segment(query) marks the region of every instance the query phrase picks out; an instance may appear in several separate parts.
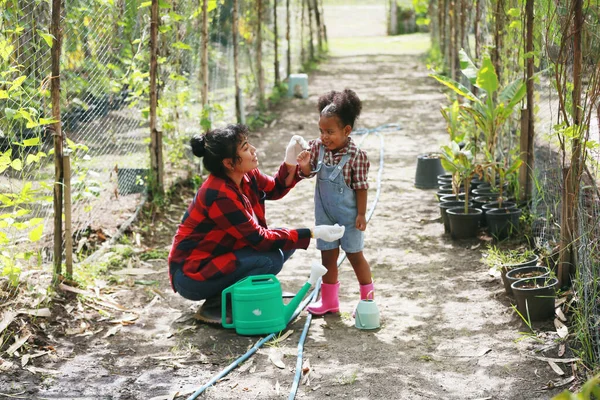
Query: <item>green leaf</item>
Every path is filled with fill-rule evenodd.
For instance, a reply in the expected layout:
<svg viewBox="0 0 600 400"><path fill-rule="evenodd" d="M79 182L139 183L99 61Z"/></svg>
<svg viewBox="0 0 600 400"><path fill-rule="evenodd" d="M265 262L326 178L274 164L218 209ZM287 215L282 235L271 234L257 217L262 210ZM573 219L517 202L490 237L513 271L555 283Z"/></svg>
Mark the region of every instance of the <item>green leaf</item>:
<svg viewBox="0 0 600 400"><path fill-rule="evenodd" d="M507 13L509 15L513 17L519 17L521 14L521 10L518 8L510 8Z"/></svg>
<svg viewBox="0 0 600 400"><path fill-rule="evenodd" d="M138 8L138 9L147 8L145 7L150 7L152 5L152 1L145 1L147 2L142 2Z"/></svg>
<svg viewBox="0 0 600 400"><path fill-rule="evenodd" d="M23 145L24 147L35 146L39 145L40 141L40 138L38 137L34 137L36 138L26 139L23 141Z"/></svg>
<svg viewBox="0 0 600 400"><path fill-rule="evenodd" d="M4 112L6 116L7 119L10 120L14 119L17 112L18 111L7 107L4 110Z"/></svg>
<svg viewBox="0 0 600 400"><path fill-rule="evenodd" d="M486 91L490 97L498 88L498 78L494 67L489 56L485 56L483 60L482 65L477 74L477 78L476 82L477 86Z"/></svg>
<svg viewBox="0 0 600 400"><path fill-rule="evenodd" d="M451 89L456 93L465 98L471 101L478 101L475 95L468 89L460 83L442 75L434 74L430 74L430 76Z"/></svg>
<svg viewBox="0 0 600 400"><path fill-rule="evenodd" d="M180 41L178 41L171 46L178 49L187 50L192 50L191 46L188 45Z"/></svg>
<svg viewBox="0 0 600 400"><path fill-rule="evenodd" d="M40 240L42 236L44 225L45 224L40 224L34 228L29 234L29 238L32 242L36 242Z"/></svg>
<svg viewBox="0 0 600 400"><path fill-rule="evenodd" d="M9 92L16 89L20 87L27 77L25 76L21 76L19 77L13 81L11 86L8 90Z"/></svg>
<svg viewBox="0 0 600 400"><path fill-rule="evenodd" d="M463 49L462 48L459 52L460 65L461 71L469 80L473 84L477 83L476 82L478 69Z"/></svg>
<svg viewBox="0 0 600 400"><path fill-rule="evenodd" d="M58 122L58 120L51 118L40 118L38 122L39 122L39 125L46 125L53 124L57 122Z"/></svg>
<svg viewBox="0 0 600 400"><path fill-rule="evenodd" d="M50 47L48 48L52 48L53 42L53 41L55 38L52 34L46 33L39 31L38 32L38 33L47 44Z"/></svg>
<svg viewBox="0 0 600 400"><path fill-rule="evenodd" d="M8 94L8 92L4 90L0 90L0 99L5 99L9 97Z"/></svg>
<svg viewBox="0 0 600 400"><path fill-rule="evenodd" d="M169 1L163 0L158 0L158 4L159 8L167 9L172 7L171 6L168 2Z"/></svg>
<svg viewBox="0 0 600 400"><path fill-rule="evenodd" d="M16 170L18 171L22 170L22 163L21 159L16 159L11 162L11 167Z"/></svg>

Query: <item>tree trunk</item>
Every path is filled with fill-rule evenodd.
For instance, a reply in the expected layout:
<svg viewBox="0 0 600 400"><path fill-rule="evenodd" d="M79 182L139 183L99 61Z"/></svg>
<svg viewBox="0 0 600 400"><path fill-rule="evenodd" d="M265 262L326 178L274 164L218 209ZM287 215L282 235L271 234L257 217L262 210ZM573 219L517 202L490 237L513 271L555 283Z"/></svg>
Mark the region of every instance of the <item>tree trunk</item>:
<svg viewBox="0 0 600 400"><path fill-rule="evenodd" d="M311 0L306 0L308 13L309 41L309 52L310 60L313 61L315 60L315 52L313 40L313 23L312 25L313 19L313 12L311 2Z"/></svg>
<svg viewBox="0 0 600 400"><path fill-rule="evenodd" d="M475 41L475 59L478 60L480 59L480 29L481 7L481 0L476 0L475 5L475 19L474 23Z"/></svg>
<svg viewBox="0 0 600 400"><path fill-rule="evenodd" d="M314 10L316 25L317 31L318 47L319 53L323 53L323 46L321 24L321 18L319 9L318 4L318 0L313 0L314 2L313 7L314 5Z"/></svg>
<svg viewBox="0 0 600 400"><path fill-rule="evenodd" d="M274 28L274 79L274 83L276 88L279 86L280 82L279 66L278 49L278 36L277 13L277 0L273 0L274 5L273 6Z"/></svg>
<svg viewBox="0 0 600 400"><path fill-rule="evenodd" d="M388 35L396 35L398 32L397 8L397 4L396 0L390 0L390 15L388 31Z"/></svg>
<svg viewBox="0 0 600 400"><path fill-rule="evenodd" d="M504 11L504 0L497 0L497 6L495 14L495 26L494 41L495 45L492 54L492 62L496 71L498 77L498 81L502 86L502 64L500 59L500 55L503 48L504 24L504 20L505 16Z"/></svg>
<svg viewBox="0 0 600 400"><path fill-rule="evenodd" d="M235 96L236 119L239 124L244 123L244 118L242 106L241 91L239 80L239 59L238 36L238 0L233 0L233 11L232 32L233 52L234 74Z"/></svg>
<svg viewBox="0 0 600 400"><path fill-rule="evenodd" d="M449 21L449 43L448 62L450 69L450 75L452 79L456 80L456 72L455 67L456 65L455 60L456 56L455 52L456 44L456 29L455 20L456 22L455 13L455 2L451 0L450 4Z"/></svg>
<svg viewBox="0 0 600 400"><path fill-rule="evenodd" d="M201 60L202 82L202 91L201 89L202 104L203 108L207 105L208 101L208 83L209 78L208 61L208 15L207 8L209 0L202 0L202 53Z"/></svg>
<svg viewBox="0 0 600 400"><path fill-rule="evenodd" d="M61 0L53 0L52 5L52 15L51 32L54 37L51 53L51 84L52 116L56 121L52 126L54 137L54 148L55 174L53 190L54 220L54 276L55 282L58 282L58 277L62 272L62 223L63 201L63 184L64 180L63 159L63 137L61 129L60 96L60 61L62 41L61 16Z"/></svg>
<svg viewBox="0 0 600 400"><path fill-rule="evenodd" d="M306 58L304 44L304 39L305 17L305 4L306 0L298 0L300 1L301 9L301 14L300 35L300 49L301 47L300 56L301 64L304 65L306 61Z"/></svg>
<svg viewBox="0 0 600 400"><path fill-rule="evenodd" d="M323 42L325 46L327 46L328 40L327 35L327 31L325 23L325 16L324 9L323 0L320 1L320 5L321 13L320 11L321 19L321 30L323 38Z"/></svg>
<svg viewBox="0 0 600 400"><path fill-rule="evenodd" d="M157 195L162 195L164 192L164 185L162 147L162 134L157 128L157 104L158 100L157 83L158 63L157 65L158 37L159 11L158 0L152 0L151 9L150 38L150 88L149 105L150 111L149 118L151 139L150 146L152 185L150 192L150 201Z"/></svg>
<svg viewBox="0 0 600 400"><path fill-rule="evenodd" d="M287 52L287 59L286 72L288 79L291 74L291 37L290 32L291 28L290 21L290 0L286 0L286 30Z"/></svg>
<svg viewBox="0 0 600 400"><path fill-rule="evenodd" d="M534 146L534 140L535 136L534 123L535 118L534 113L534 84L533 80L534 68L534 57L528 57L526 61L526 101L527 123L526 129L521 132L522 139L521 156L523 163L520 169L521 200L529 200L532 194L533 186ZM526 28L525 53L530 55L534 48L533 42L534 20L534 0L526 0ZM526 138L522 137L526 135Z"/></svg>
<svg viewBox="0 0 600 400"><path fill-rule="evenodd" d="M262 64L262 18L263 20L262 11L262 6L263 0L257 0L257 40L256 47L257 45L256 54L257 71L258 93L258 100L260 109L264 108L265 100L265 91L264 74Z"/></svg>
<svg viewBox="0 0 600 400"><path fill-rule="evenodd" d="M573 28L573 82L572 103L573 127L579 132L572 140L571 163L565 178L565 195L562 201L565 205L566 215L563 215L561 226L561 257L557 276L560 286L568 285L570 281L571 269L576 267L576 245L578 225L577 220L577 210L580 178L583 169L582 146L579 133L583 130L581 107L582 83L581 79L582 69L582 49L581 45L583 22L582 0L573 0L574 13Z"/></svg>

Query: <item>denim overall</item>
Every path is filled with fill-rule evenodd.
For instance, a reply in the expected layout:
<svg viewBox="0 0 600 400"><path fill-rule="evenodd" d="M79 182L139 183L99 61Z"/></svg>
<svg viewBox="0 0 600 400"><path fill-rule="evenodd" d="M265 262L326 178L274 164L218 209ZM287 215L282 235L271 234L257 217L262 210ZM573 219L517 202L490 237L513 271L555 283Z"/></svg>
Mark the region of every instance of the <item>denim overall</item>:
<svg viewBox="0 0 600 400"><path fill-rule="evenodd" d="M337 165L328 166L323 163L325 148L321 145L319 151L317 166L315 170L317 174L317 180L315 192L315 215L316 225L333 225L337 223L345 226L345 232L342 238L333 242L327 242L321 239L317 239L317 250L332 250L338 248L341 240L341 248L347 253L356 253L362 251L364 246L364 233L356 228L357 209L355 192L346 183L342 172L344 166L350 159L350 154L345 154Z"/></svg>

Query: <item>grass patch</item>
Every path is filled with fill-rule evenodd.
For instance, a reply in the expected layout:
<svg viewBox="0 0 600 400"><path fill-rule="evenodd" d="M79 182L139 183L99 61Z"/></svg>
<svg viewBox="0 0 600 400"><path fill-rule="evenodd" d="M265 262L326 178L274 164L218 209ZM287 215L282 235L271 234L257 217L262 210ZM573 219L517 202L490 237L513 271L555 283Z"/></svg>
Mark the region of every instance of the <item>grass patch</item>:
<svg viewBox="0 0 600 400"><path fill-rule="evenodd" d="M329 41L329 50L331 56L343 56L359 54L419 54L426 53L430 47L430 33L415 33L415 34L392 36L375 36L359 37L331 38Z"/></svg>

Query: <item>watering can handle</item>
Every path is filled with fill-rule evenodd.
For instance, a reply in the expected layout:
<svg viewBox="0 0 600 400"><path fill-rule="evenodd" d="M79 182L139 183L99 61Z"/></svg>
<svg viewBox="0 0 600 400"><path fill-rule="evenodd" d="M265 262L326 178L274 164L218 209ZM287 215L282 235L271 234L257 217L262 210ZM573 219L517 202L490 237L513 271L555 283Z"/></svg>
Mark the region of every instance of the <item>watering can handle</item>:
<svg viewBox="0 0 600 400"><path fill-rule="evenodd" d="M222 295L222 318L222 326L225 328L234 328L235 326L233 317L232 319L232 323L227 323L226 320L227 316L226 314L227 306L226 301L227 303L227 294L231 292L234 286L233 285L223 290Z"/></svg>

